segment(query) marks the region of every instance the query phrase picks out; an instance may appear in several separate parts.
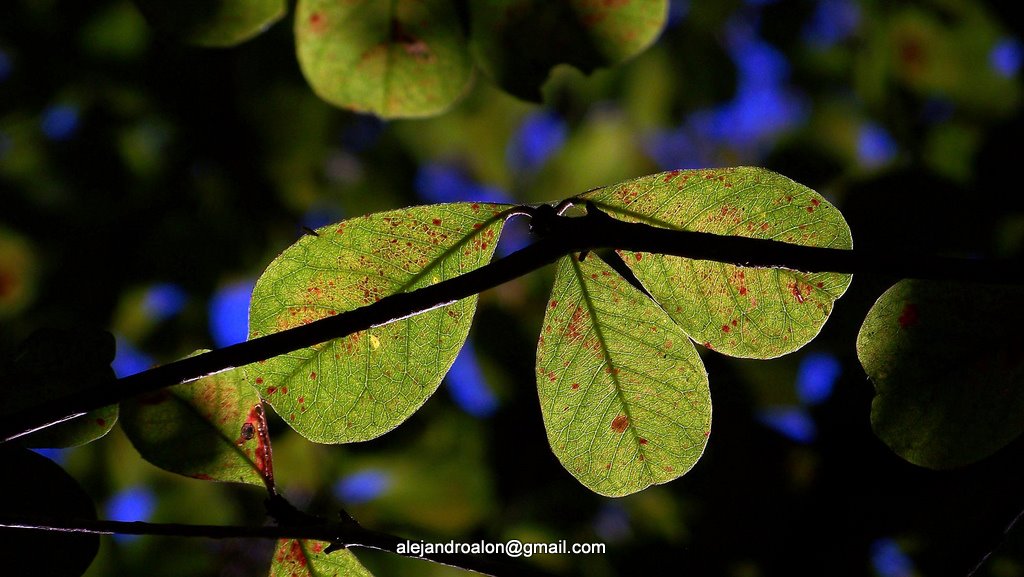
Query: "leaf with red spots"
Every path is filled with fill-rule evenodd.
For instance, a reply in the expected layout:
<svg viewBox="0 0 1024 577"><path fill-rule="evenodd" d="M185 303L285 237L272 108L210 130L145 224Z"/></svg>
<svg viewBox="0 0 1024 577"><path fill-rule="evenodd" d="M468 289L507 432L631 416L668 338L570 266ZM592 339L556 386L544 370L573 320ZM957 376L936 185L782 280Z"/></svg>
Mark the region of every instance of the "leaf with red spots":
<svg viewBox="0 0 1024 577"><path fill-rule="evenodd" d="M18 413L31 407L66 396L95 384L113 380L115 376L110 366L115 354L115 339L103 330L77 329L41 329L30 335L13 356L2 363L0 374L4 377L0 382L0 418ZM100 438L110 431L118 417L117 405L111 405L22 437L18 443L29 447L71 447L85 444Z"/></svg>
<svg viewBox="0 0 1024 577"><path fill-rule="evenodd" d="M625 261L651 295L692 339L726 355L749 358L774 358L798 349L815 337L827 319L834 304L849 286L851 275L828 273L809 274L780 268L754 268L662 255L621 251ZM647 176L589 192L581 196L616 218L664 228L775 240L795 244L847 249L852 247L851 233L840 212L814 191L776 173L761 168L742 167L710 170L682 170Z"/></svg>
<svg viewBox="0 0 1024 577"><path fill-rule="evenodd" d="M1024 323L1024 310L1020 306L1024 290L1018 287L904 280L891 287L878 299L865 318L857 339L858 358L877 389L870 418L875 432L894 452L914 464L940 469L962 466L990 455L1024 432L1024 409L1024 339L1020 330Z"/></svg>
<svg viewBox="0 0 1024 577"><path fill-rule="evenodd" d="M257 393L247 383L242 369L234 369L127 400L122 403L122 426L126 434L143 458L163 469L193 478L273 486L273 471L269 438L263 406Z"/></svg>
<svg viewBox="0 0 1024 577"><path fill-rule="evenodd" d="M506 216L504 206L475 203L453 203L376 213L318 229L317 235L306 235L274 260L255 285L250 312L250 337L261 336L374 303L388 295L410 291L464 274L489 262ZM340 443L367 440L388 432L414 413L437 388L466 339L477 302L475 296L413 316L250 366L250 382L292 428L315 442Z"/></svg>
<svg viewBox="0 0 1024 577"><path fill-rule="evenodd" d="M261 33L285 14L287 4L281 0L136 0L137 5L149 23L158 30L182 41L201 46L214 47L234 46Z"/></svg>
<svg viewBox="0 0 1024 577"><path fill-rule="evenodd" d="M537 351L537 382L543 418L552 450L565 467L588 488L606 496L623 496L679 477L688 471L702 455L710 431L711 406L707 375L693 344L666 313L594 255L581 262L574 257L563 257L559 264Z"/></svg>
<svg viewBox="0 0 1024 577"><path fill-rule="evenodd" d="M541 100L541 87L556 64L569 64L588 74L597 68L619 63L641 52L653 43L665 25L668 7L668 0L492 0L487 2L469 2L472 24L471 45L480 67L503 88L516 96L537 102Z"/></svg>
<svg viewBox="0 0 1024 577"><path fill-rule="evenodd" d="M270 577L372 577L371 573L363 567L353 553L347 549L336 550L328 554L324 552L330 543L308 540L282 539L277 542L269 573Z"/></svg>
<svg viewBox="0 0 1024 577"><path fill-rule="evenodd" d="M295 32L298 59L307 81L320 97L335 105L352 110L371 113L388 118L429 116L441 113L464 95L472 76L472 67L467 44L455 7L448 0L398 0L386 2L375 0L299 0L296 11Z"/></svg>
<svg viewBox="0 0 1024 577"><path fill-rule="evenodd" d="M4 496L2 519L7 522L20 520L42 522L64 519L96 520L96 510L92 499L73 478L51 460L25 449L7 444L0 447L0 462L4 464L5 474L0 476L0 495ZM29 531L13 529L0 529L0 554L8 567L4 575L44 575L48 577L76 577L85 573L98 552L100 541L99 535L56 531Z"/></svg>

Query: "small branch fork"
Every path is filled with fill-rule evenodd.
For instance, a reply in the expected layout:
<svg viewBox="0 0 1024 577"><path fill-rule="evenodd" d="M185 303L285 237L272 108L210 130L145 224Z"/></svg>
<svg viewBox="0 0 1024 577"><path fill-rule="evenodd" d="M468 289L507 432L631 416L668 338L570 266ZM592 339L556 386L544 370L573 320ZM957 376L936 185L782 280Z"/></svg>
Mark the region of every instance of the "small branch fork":
<svg viewBox="0 0 1024 577"><path fill-rule="evenodd" d="M411 292L391 295L375 303L304 325L150 369L124 378L89 384L77 393L45 403L0 420L0 444L131 397L270 358L431 310L495 287L543 267L564 256L601 249L612 249L670 255L751 267L777 267L809 272L829 272L1001 284L1024 284L1024 269L1019 261L962 259L905 254L896 251L872 252L801 246L769 240L673 230L617 220L588 203L585 217L566 216L567 208L579 201L570 198L557 205L517 206L506 211L506 217L526 215L538 240L527 247L467 273ZM345 513L337 524L299 511L272 492L267 511L281 523L275 526L245 527L166 524L86 520L47 521L43 522L1 520L0 527L107 534L114 533L219 538L313 539L331 542L333 547L366 547L396 553L402 538L365 529ZM490 575L543 575L522 565L510 572L502 565L471 555L430 555L421 558Z"/></svg>

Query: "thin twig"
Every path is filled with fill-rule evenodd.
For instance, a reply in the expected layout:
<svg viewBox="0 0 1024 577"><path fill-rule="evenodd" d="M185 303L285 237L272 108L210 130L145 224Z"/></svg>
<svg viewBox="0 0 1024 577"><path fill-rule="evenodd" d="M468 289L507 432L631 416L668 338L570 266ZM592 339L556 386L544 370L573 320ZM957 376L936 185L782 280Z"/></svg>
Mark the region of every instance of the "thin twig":
<svg viewBox="0 0 1024 577"><path fill-rule="evenodd" d="M421 559L496 577L525 575L544 577L552 574L522 564L504 556L498 561L476 555L433 553L420 556L407 553L399 553L399 545L407 542L406 538L370 530L353 523L324 523L300 525L239 526L111 521L112 520L9 518L0 520L0 528L35 531L79 533L109 535L116 534L166 536L189 538L232 539L297 539L341 543L347 548L374 549L416 559Z"/></svg>

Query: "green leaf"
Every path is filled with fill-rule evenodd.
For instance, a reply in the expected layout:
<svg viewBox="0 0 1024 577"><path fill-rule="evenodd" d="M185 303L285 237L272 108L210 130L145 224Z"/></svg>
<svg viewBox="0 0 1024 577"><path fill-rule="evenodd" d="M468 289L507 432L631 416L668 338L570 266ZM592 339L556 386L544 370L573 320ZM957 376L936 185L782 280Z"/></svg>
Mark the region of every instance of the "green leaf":
<svg viewBox="0 0 1024 577"><path fill-rule="evenodd" d="M315 234L305 236L275 259L256 283L250 311L250 338L255 338L370 304L386 296L434 284L477 268L489 262L504 221L503 205L455 203L377 213L324 227ZM340 443L368 440L388 432L414 413L437 388L467 337L476 303L475 295L440 308L252 365L249 377L262 396L299 433L315 442Z"/></svg>
<svg viewBox="0 0 1024 577"><path fill-rule="evenodd" d="M96 511L92 500L72 477L50 460L25 449L8 445L0 447L0 458L6 474L0 476L0 493L4 498L2 517L4 521L12 521L19 517L43 522L64 519L96 520ZM99 535L53 531L42 532L0 528L0 555L8 569L4 574L21 575L44 575L50 577L76 577L84 573L98 552L100 540Z"/></svg>
<svg viewBox="0 0 1024 577"><path fill-rule="evenodd" d="M537 102L542 101L540 88L554 65L566 63L588 74L595 69L621 62L641 52L654 42L666 22L668 0L619 0L599 2L591 0L490 0L470 2L472 25L471 47L481 68L503 88L518 97Z"/></svg>
<svg viewBox="0 0 1024 577"><path fill-rule="evenodd" d="M286 3L282 0L136 0L137 5L149 23L155 28L182 41L197 45L211 47L223 47L236 45L258 35L283 16L286 10Z"/></svg>
<svg viewBox="0 0 1024 577"><path fill-rule="evenodd" d="M444 0L396 0L384 2L376 0L299 0L295 21L295 32L298 57L303 73L315 92L330 103L355 111L370 112L388 118L429 116L441 113L464 95L471 79L472 66L459 18L451 2Z"/></svg>
<svg viewBox="0 0 1024 577"><path fill-rule="evenodd" d="M110 364L115 356L115 342L112 335L103 330L77 329L41 329L32 334L0 371L4 378L0 384L0 418L66 396L96 383L113 380L115 376ZM21 438L19 442L24 446L62 448L82 445L102 437L112 428L117 419L118 411L116 404L95 410L73 419L41 430Z"/></svg>
<svg viewBox="0 0 1024 577"><path fill-rule="evenodd" d="M809 274L785 269L754 268L661 255L623 251L621 255L649 293L694 340L726 355L749 358L774 358L799 349L816 336L832 311L833 303L847 290L852 276L832 273ZM795 244L847 249L852 247L851 232L838 210L814 191L774 172L759 168L743 167L709 170L681 170L647 176L586 193L581 196L618 219L666 228L775 240Z"/></svg>
<svg viewBox="0 0 1024 577"><path fill-rule="evenodd" d="M955 467L984 458L1010 442L1024 430L1020 416L1024 410L1024 340L1019 329L1024 323L1024 310L1020 306L1024 291L1021 287L993 286L958 283L903 280L886 291L871 308L857 337L858 358L877 389L870 418L875 432L894 452L914 464L939 469Z"/></svg>
<svg viewBox="0 0 1024 577"><path fill-rule="evenodd" d="M328 554L323 552L329 544L325 542L308 540L283 539L278 540L269 573L270 577L372 577L371 573L361 565L353 553L346 549L336 550Z"/></svg>
<svg viewBox="0 0 1024 577"><path fill-rule="evenodd" d="M273 472L269 439L264 411L259 395L247 383L242 369L233 369L122 402L122 425L127 436L144 459L168 471L199 479L273 486Z"/></svg>
<svg viewBox="0 0 1024 577"><path fill-rule="evenodd" d="M711 406L707 375L692 342L658 306L593 255L581 262L574 257L563 257L559 262L537 354L537 380L543 418L551 447L563 465L587 487L604 496L622 496L677 478L687 472L701 456L710 432Z"/></svg>

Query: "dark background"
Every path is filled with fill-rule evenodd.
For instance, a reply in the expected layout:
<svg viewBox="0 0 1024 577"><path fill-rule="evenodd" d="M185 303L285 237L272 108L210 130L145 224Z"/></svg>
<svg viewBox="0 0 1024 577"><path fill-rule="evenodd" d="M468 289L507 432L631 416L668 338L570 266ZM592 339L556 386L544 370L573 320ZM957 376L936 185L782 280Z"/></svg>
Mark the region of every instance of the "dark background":
<svg viewBox="0 0 1024 577"><path fill-rule="evenodd" d="M192 48L154 34L130 2L11 0L0 7L0 350L7 354L36 327L87 325L113 330L119 343L114 369L123 376L192 352L244 340L248 293L269 260L309 228L376 210L447 200L542 201L670 168L765 165L821 192L844 211L858 248L896 247L971 256L1021 255L1024 209L1019 183L1021 20L1013 2L823 0L819 1L673 2L668 28L654 47L624 65L589 76L559 68L545 87L545 106L519 102L479 77L467 99L434 119L385 122L329 107L310 91L296 65L289 16L252 41L230 49ZM857 276L818 338L798 353L773 361L738 361L706 353L714 406L714 426L706 454L688 476L627 498L609 499L590 493L562 469L548 447L533 386L534 350L551 272L544 271L483 294L469 345L438 393L408 422L379 440L345 447L313 446L274 421L276 469L285 494L309 510L329 515L342 503L367 526L425 539L605 541L607 556L538 557L532 561L564 574L623 575L657 572L750 576L804 573L895 576L965 574L1002 540L1002 530L1024 506L1020 440L976 465L942 473L906 464L873 436L868 418L873 390L856 359L854 337L870 305L895 279ZM217 523L261 522L260 491L178 478L141 461L117 427L106 439L83 448L47 452L86 487L107 519ZM89 575L265 575L271 545L143 537L106 539ZM977 574L1004 577L1024 575L1024 538L1012 532ZM459 571L382 555L359 555L377 575L450 575ZM498 253L524 242L525 232L511 228Z"/></svg>

